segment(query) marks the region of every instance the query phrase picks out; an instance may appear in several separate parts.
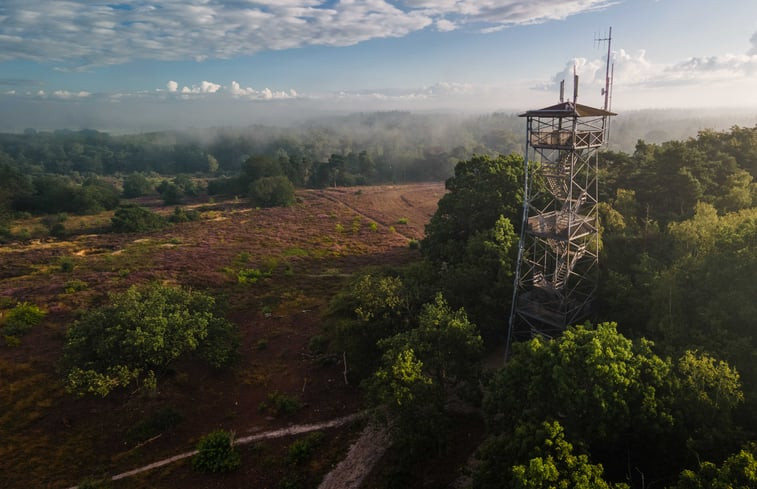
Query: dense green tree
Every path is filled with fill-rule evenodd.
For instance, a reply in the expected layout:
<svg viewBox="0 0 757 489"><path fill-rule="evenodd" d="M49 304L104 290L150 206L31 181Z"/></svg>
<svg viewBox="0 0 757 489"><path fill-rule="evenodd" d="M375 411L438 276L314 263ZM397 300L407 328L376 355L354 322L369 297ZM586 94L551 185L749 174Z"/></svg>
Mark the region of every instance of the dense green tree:
<svg viewBox="0 0 757 489"><path fill-rule="evenodd" d="M418 326L380 341L379 345L384 352L381 366L367 384L371 400L387 418L397 444L411 455L416 455L429 448L442 452L450 420L446 408L449 397L456 394L467 399L477 389L482 349L482 341L475 326L469 322L463 310L452 311L441 295L437 294L435 301L424 306L418 319Z"/></svg>
<svg viewBox="0 0 757 489"><path fill-rule="evenodd" d="M255 155L247 159L242 166L241 179L243 185L248 185L262 178L273 177L277 177L282 175L282 170L278 160L268 156L260 155Z"/></svg>
<svg viewBox="0 0 757 489"><path fill-rule="evenodd" d="M250 198L253 205L264 207L289 206L295 203L295 189L291 182L284 176L276 176L272 177L265 177L255 180L250 186Z"/></svg>
<svg viewBox="0 0 757 489"><path fill-rule="evenodd" d="M133 198L145 195L152 190L152 186L148 179L143 175L145 174L135 172L124 178L123 185L123 196L126 198Z"/></svg>
<svg viewBox="0 0 757 489"><path fill-rule="evenodd" d="M703 462L696 471L688 470L682 471L677 484L669 489L751 489L757 486L757 446L753 444L730 456L719 466L711 462Z"/></svg>
<svg viewBox="0 0 757 489"><path fill-rule="evenodd" d="M487 392L484 407L492 436L507 435L517 425L532 425L547 420L559 420L570 439L585 444L592 454L603 463L615 481L645 475L649 481L670 476L691 460L694 449L702 455L712 454L734 430L730 418L742 397L737 373L725 363L695 352L686 352L676 364L653 353L649 342L642 339L634 343L617 332L615 323L602 323L593 328L582 326L568 328L560 337L550 340L538 338L516 345L506 367L495 376Z"/></svg>
<svg viewBox="0 0 757 489"><path fill-rule="evenodd" d="M407 297L407 291L401 278L395 275L387 275L367 273L357 277L331 302L328 321L335 348L347 355L350 379L359 380L369 376L377 367L382 354L378 344L380 340L390 337L409 328L413 317Z"/></svg>
<svg viewBox="0 0 757 489"><path fill-rule="evenodd" d="M107 305L89 310L71 326L66 335L63 364L67 391L78 394L96 394L104 397L114 389L138 382L149 388L155 388L156 375L184 356L194 351L215 367L222 367L233 360L237 342L235 326L216 314L215 299L203 293L155 284L141 288L134 286L120 294L111 294Z"/></svg>
<svg viewBox="0 0 757 489"><path fill-rule="evenodd" d="M425 256L435 262L459 263L464 260L468 239L479 233L489 231L502 216L519 224L522 206L523 160L518 154L493 158L486 156L475 156L467 161L461 161L455 168L455 175L446 181L447 194L439 201L438 208L426 228L426 236L422 242L422 250Z"/></svg>
<svg viewBox="0 0 757 489"><path fill-rule="evenodd" d="M474 484L475 489L551 489L555 488L576 489L592 489L627 488L627 484L611 484L603 479L603 466L590 463L588 455L582 453L576 454L573 445L565 437L564 430L558 421L540 423L538 426L519 426L511 440L490 440L480 449L484 461L477 471Z"/></svg>

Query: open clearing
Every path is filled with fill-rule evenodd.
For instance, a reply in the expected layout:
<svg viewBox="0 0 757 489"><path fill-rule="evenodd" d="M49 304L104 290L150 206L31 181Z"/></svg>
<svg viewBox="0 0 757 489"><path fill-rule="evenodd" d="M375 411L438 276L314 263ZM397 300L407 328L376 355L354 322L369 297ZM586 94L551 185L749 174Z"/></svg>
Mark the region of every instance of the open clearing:
<svg viewBox="0 0 757 489"><path fill-rule="evenodd" d="M68 487L85 479L110 476L192 449L201 435L218 428L234 430L238 438L295 424L322 422L358 411L359 390L344 383L340 361L317 356L308 345L314 336L322 334L322 316L331 297L355 273L366 267L407 263L419 255L407 245L411 239L419 239L445 188L442 183L299 191L299 204L288 208L252 209L242 201L196 202L189 206L201 211L203 220L179 224L158 232L138 234L80 234L69 239L10 244L0 249L0 308L21 300L37 304L49 312L43 323L22 338L20 346L0 346L0 487ZM213 373L187 360L163 376L156 394L147 398L142 393L117 392L105 399L77 399L65 394L57 368L67 327L82 311L106 301L106 293L152 281L178 284L209 292L227 305L227 317L238 324L243 335L242 360L231 372ZM115 487L275 487L293 471L283 460L289 439L244 448L242 470L220 479L197 475L184 463L116 483ZM342 457L363 426L348 426L326 432L323 447L307 467L299 468L302 487L316 486L322 476ZM299 398L303 407L292 416L273 417L257 408L273 391ZM180 420L144 439L134 434L138 427L166 412L175 413ZM250 268L272 270L271 276L252 284L238 283L237 272ZM74 271L63 272L59 264L64 256L74 261ZM154 207L159 212L169 214L174 208Z"/></svg>

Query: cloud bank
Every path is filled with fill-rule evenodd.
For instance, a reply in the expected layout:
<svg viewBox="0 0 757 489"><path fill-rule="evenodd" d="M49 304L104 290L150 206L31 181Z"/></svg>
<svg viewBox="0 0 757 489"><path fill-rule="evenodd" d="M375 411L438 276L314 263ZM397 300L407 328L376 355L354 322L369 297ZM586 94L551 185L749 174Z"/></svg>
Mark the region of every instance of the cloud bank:
<svg viewBox="0 0 757 489"><path fill-rule="evenodd" d="M229 58L269 50L280 50L305 46L346 46L372 39L398 37L433 26L440 31L450 31L469 25L486 33L513 25L539 23L608 7L614 3L609 0L405 0L400 1L378 0L251 0L247 1L195 0L138 0L112 4L79 0L4 0L0 6L0 61L21 60L56 63L67 69L85 69L92 66L120 64L140 59L163 60L204 60L210 58Z"/></svg>

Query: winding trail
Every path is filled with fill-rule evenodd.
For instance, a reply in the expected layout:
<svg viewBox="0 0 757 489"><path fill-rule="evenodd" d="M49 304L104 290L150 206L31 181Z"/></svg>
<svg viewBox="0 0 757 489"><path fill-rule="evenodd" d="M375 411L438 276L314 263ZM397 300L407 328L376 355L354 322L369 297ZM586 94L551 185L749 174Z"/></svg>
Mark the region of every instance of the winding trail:
<svg viewBox="0 0 757 489"><path fill-rule="evenodd" d="M333 428L345 425L365 417L365 413L361 412L328 421L317 423L296 425L288 427L256 434L240 438L234 440L233 445L243 445L262 440L289 436L301 434L324 429ZM110 477L112 481L123 479L191 457L198 453L197 449L192 451L186 452L125 472ZM67 489L78 489L78 486L73 486Z"/></svg>

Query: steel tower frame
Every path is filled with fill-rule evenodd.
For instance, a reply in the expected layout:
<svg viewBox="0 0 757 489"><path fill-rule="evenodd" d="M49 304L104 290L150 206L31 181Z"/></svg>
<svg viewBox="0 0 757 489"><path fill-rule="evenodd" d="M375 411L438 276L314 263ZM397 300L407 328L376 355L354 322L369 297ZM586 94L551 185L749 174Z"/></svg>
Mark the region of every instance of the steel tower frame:
<svg viewBox="0 0 757 489"><path fill-rule="evenodd" d="M617 115L607 110L576 104L578 80L575 76L573 101L562 101L556 105L520 114L527 122L523 211L511 311L508 328L507 351L514 338L535 336L554 337L568 326L585 318L589 313L597 282L599 244L598 223L598 150L606 142L610 116ZM539 181L542 191L534 192L534 181Z"/></svg>

